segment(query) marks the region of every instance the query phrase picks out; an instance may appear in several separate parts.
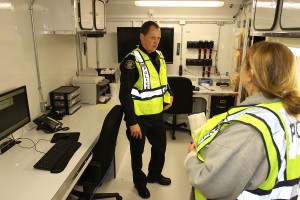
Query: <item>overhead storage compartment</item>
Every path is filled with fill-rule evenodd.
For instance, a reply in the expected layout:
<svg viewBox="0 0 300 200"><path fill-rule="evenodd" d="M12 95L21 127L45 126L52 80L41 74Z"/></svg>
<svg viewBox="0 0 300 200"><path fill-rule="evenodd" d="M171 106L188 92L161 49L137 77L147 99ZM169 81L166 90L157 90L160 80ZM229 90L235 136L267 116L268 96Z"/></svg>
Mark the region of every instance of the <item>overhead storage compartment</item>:
<svg viewBox="0 0 300 200"><path fill-rule="evenodd" d="M286 37L300 37L300 25L297 19L300 15L300 0L292 0L294 1L286 0L253 0L253 24L251 32L251 35L256 36L263 36Z"/></svg>
<svg viewBox="0 0 300 200"><path fill-rule="evenodd" d="M39 0L34 6L35 18L37 29L40 32L46 34L74 34L78 33L82 35L97 37L101 37L104 35L106 26L105 21L105 0L63 0L65 1L57 0Z"/></svg>

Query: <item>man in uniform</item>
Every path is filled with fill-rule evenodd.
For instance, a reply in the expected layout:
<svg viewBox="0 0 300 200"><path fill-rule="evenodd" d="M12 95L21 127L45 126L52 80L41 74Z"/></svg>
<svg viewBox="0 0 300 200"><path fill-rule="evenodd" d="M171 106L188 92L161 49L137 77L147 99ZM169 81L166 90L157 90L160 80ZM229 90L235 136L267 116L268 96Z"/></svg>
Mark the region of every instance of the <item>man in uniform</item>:
<svg viewBox="0 0 300 200"><path fill-rule="evenodd" d="M126 56L120 65L121 75L120 82L121 82L119 95L120 101L124 111L126 124L127 128L126 133L130 143L131 159L131 163L133 175L133 182L138 192L139 196L146 199L150 197L150 193L146 186L147 182L152 183L156 182L161 185L170 185L172 181L168 178L163 176L162 172L165 160L166 142L166 130L164 121L162 111L168 109L172 104L173 97L167 82L166 64L162 53L157 49L161 36L161 32L159 27L154 21L147 21L142 26L140 32L140 39L141 45ZM142 170L142 155L144 150L145 140L146 136L151 146L151 157L148 168L148 177Z"/></svg>

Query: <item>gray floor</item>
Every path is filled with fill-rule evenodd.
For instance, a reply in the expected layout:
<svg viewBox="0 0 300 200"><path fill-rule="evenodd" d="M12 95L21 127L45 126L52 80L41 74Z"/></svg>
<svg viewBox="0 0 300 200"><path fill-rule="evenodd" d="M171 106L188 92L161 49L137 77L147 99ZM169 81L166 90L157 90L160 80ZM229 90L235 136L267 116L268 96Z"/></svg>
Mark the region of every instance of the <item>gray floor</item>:
<svg viewBox="0 0 300 200"><path fill-rule="evenodd" d="M168 132L168 140L166 156L166 161L163 172L163 175L171 178L172 182L171 186L161 186L157 184L148 184L147 186L151 194L150 200L170 199L177 200L185 200L189 199L191 187L186 177L185 172L183 165L183 162L187 153L188 145L191 139L189 134L181 132L176 133L177 140L170 140L170 135ZM137 200L141 199L138 195L136 191L132 182L132 175L130 163L130 153L128 148L126 156L120 167L120 169L118 173L116 179L114 179L110 176L104 184L100 188L97 192L119 192L122 196L124 200ZM147 169L150 156L150 146L148 142L146 143L143 159L144 166L143 168L145 173L147 173Z"/></svg>
<svg viewBox="0 0 300 200"><path fill-rule="evenodd" d="M165 166L163 171L163 175L171 178L172 182L171 186L161 186L157 184L148 184L147 186L151 194L150 200L160 200L164 199L181 200L188 200L190 195L191 187L186 177L185 172L183 165L183 162L187 153L187 149L191 139L189 134L177 131L179 132L176 134L177 140L170 140L170 133L168 133L168 140L166 156L166 161ZM129 149L125 154L125 158L121 164L120 168L115 179L113 177L113 172L111 171L103 185L99 188L98 192L119 192L123 199L124 200L138 200L143 199L138 196L136 191L132 182L132 176L130 162L130 154ZM145 150L143 155L144 161L144 165L143 169L147 174L147 168L150 157L150 146L148 142L146 142ZM67 200L74 200L74 198L70 196ZM112 200L116 198L111 198L106 200ZM300 200L300 197L297 198Z"/></svg>

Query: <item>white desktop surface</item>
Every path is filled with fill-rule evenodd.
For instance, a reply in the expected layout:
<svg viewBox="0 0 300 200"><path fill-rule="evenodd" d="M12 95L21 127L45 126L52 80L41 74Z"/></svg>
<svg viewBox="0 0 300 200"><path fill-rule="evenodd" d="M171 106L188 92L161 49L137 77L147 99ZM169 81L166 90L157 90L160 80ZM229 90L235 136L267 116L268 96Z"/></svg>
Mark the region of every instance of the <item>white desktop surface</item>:
<svg viewBox="0 0 300 200"><path fill-rule="evenodd" d="M199 87L199 91L193 91L193 96L196 97L201 97L201 95L206 94L211 95L218 94L238 96L238 92L234 92L232 88L232 86L225 87L223 86L217 86L216 83L221 80L221 81L225 80L228 81L230 80L229 77L224 76L220 78L219 76L213 76L209 78L211 78L213 82L212 86L203 86L198 84L198 79L203 77L197 76L189 75L185 75L183 76L189 78L192 82L193 86ZM207 78L206 76L205 78Z"/></svg>
<svg viewBox="0 0 300 200"><path fill-rule="evenodd" d="M35 151L34 148L28 149L22 148L16 145L0 156L0 183L1 181L0 193L1 199L10 200L29 200L64 199L66 193L70 192L70 185L74 180L79 170L87 159L99 136L105 116L113 106L113 104L99 104L97 105L84 105L76 112L72 115L67 115L62 119L63 127L67 126L71 129L66 132L80 132L79 143L80 141L82 145L75 153L65 169L61 173L53 174L48 171L34 169L33 166L44 154ZM37 145L37 150L47 152L53 144L48 141L41 140L39 139L51 140L53 134L47 134L42 131L37 131L34 129L23 133L22 138L29 138L36 142L40 140ZM21 146L33 146L33 143L26 139L22 139Z"/></svg>
<svg viewBox="0 0 300 200"><path fill-rule="evenodd" d="M196 98L201 98L205 100L206 102L206 108L205 110L207 119L209 119L211 110L211 97L214 96L229 96L227 95L234 96L238 96L238 92L233 91L233 89L231 85L227 87L219 86L216 85L217 82L221 82L225 81L226 82L230 82L230 78L226 76L219 76L213 75L209 78L213 81L213 85L199 85L198 83L198 79L203 77L202 76L190 75L182 75L185 77L189 78L192 82L193 86L198 87L199 87L199 91L193 91L193 97ZM205 77L203 78L207 78L209 77Z"/></svg>

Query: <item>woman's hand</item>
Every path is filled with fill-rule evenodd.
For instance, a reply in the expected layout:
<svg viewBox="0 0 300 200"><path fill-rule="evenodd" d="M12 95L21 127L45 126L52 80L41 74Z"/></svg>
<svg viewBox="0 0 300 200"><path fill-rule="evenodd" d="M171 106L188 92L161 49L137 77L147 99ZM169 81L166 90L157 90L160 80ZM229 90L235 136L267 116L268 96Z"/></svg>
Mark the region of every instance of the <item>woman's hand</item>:
<svg viewBox="0 0 300 200"><path fill-rule="evenodd" d="M191 143L188 148L188 153L190 153L192 151L196 152L196 147L194 143Z"/></svg>

